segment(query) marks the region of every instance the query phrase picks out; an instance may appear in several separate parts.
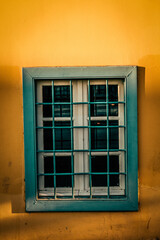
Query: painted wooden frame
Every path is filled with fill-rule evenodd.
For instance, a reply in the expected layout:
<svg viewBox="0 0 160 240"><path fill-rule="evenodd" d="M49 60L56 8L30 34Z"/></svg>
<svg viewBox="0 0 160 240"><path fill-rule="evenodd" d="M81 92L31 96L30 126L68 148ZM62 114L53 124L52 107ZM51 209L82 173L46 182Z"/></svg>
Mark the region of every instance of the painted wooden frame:
<svg viewBox="0 0 160 240"><path fill-rule="evenodd" d="M24 120L24 136L25 158L25 187L26 207L26 211L138 211L138 148L137 125L137 66L105 66L103 67L45 67L23 68L23 98ZM97 199L91 200L54 200L50 199L44 200L37 198L37 184L36 173L37 169L36 162L36 140L35 117L35 81L42 79L108 79L124 79L126 98L126 119L127 125L126 124L127 153L127 189L126 196L122 198L110 199L103 200Z"/></svg>

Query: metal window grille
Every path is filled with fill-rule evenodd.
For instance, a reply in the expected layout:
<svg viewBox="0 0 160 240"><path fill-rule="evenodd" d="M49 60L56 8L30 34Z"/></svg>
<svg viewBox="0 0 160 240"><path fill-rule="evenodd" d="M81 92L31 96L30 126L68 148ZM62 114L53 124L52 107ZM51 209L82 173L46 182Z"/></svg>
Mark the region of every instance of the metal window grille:
<svg viewBox="0 0 160 240"><path fill-rule="evenodd" d="M110 199L118 197L125 197L127 190L127 183L126 141L125 134L126 123L125 114L126 109L124 81L122 80L104 79L99 81L91 80L65 80L67 81L53 80L37 81L36 90L36 113L37 119L36 123L37 135L37 172L38 192L39 198L47 197L55 199L61 198L78 199L84 199L105 198ZM79 135L79 131L84 131L83 129L87 129L87 140L86 147L83 139L80 140L80 144L77 143L77 139L84 138L84 133ZM75 95L79 92L83 92L84 87L86 88L85 97L80 96L80 100L76 101ZM75 167L76 161L83 162L79 168ZM75 124L80 116L82 123ZM87 119L87 123L83 124L83 118ZM80 115L76 116L76 111L80 111ZM84 115L84 105L86 113ZM87 168L83 167L88 164Z"/></svg>

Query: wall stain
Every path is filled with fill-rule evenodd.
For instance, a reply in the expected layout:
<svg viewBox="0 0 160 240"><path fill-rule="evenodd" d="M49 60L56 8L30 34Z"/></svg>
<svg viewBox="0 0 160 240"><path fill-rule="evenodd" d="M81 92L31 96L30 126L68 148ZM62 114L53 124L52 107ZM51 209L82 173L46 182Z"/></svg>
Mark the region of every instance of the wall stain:
<svg viewBox="0 0 160 240"><path fill-rule="evenodd" d="M151 218L152 217L150 217L147 223L147 229L149 229Z"/></svg>
<svg viewBox="0 0 160 240"><path fill-rule="evenodd" d="M3 180L2 184L3 192L4 193L8 193L10 184L10 178L8 177L4 177Z"/></svg>
<svg viewBox="0 0 160 240"><path fill-rule="evenodd" d="M8 164L9 167L13 166L12 165L12 161L9 161Z"/></svg>
<svg viewBox="0 0 160 240"><path fill-rule="evenodd" d="M152 170L153 168L153 172L160 172L160 152L156 153L155 153L152 159L153 165Z"/></svg>

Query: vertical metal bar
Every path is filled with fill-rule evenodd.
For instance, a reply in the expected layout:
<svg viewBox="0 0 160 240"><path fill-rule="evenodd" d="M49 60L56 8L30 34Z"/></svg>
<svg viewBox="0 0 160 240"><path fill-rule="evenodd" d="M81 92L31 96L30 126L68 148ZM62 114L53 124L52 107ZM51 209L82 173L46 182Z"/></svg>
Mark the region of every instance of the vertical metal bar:
<svg viewBox="0 0 160 240"><path fill-rule="evenodd" d="M92 198L92 185L91 170L91 126L90 128L91 124L91 118L90 114L91 110L90 112L91 108L90 103L91 102L90 99L90 80L88 80L88 116L89 122L88 120L89 132L89 139L88 137L89 141L89 178L90 194L90 198Z"/></svg>
<svg viewBox="0 0 160 240"><path fill-rule="evenodd" d="M125 78L124 87L124 100L125 104L124 109L124 127L125 125L124 132L125 130L124 135L124 147L126 150L126 152L124 152L125 169L126 174L125 177L125 194L127 197L128 191L127 185L128 179L127 181L128 177L127 161L128 157L127 156L127 148L128 150L127 145L127 96L126 98L127 94L127 78Z"/></svg>
<svg viewBox="0 0 160 240"><path fill-rule="evenodd" d="M108 101L109 103L108 92L108 80L106 80L106 94L107 110L107 171L109 174L109 105ZM108 199L110 196L110 176L111 175L107 174L107 186L108 190L107 197Z"/></svg>
<svg viewBox="0 0 160 240"><path fill-rule="evenodd" d="M54 80L52 80L52 123L53 131L52 129L53 133L52 131L53 137L53 161L54 177L54 200L56 197L56 167L55 154L55 150L54 152L55 148L55 130L54 126L55 128L54 119Z"/></svg>
<svg viewBox="0 0 160 240"><path fill-rule="evenodd" d="M73 94L72 87L72 80L70 80L70 109L71 125L71 169L72 173L73 173L74 173L74 162L73 151L74 147L73 142L73 97L72 92ZM74 198L74 174L71 175L73 176L71 176L72 178L72 198Z"/></svg>

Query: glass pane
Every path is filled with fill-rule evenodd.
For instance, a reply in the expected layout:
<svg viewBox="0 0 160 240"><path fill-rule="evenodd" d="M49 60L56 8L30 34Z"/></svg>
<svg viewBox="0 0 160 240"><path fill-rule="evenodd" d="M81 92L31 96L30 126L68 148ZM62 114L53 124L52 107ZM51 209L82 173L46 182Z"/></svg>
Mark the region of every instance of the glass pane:
<svg viewBox="0 0 160 240"><path fill-rule="evenodd" d="M53 157L51 156L48 156L44 157L44 173L53 173ZM44 187L46 188L50 187L54 187L54 176L44 176Z"/></svg>
<svg viewBox="0 0 160 240"><path fill-rule="evenodd" d="M71 158L70 156L60 157L56 156L56 173L71 173ZM72 187L72 180L71 175L62 175L60 176L56 176L56 186L59 187Z"/></svg>
<svg viewBox="0 0 160 240"><path fill-rule="evenodd" d="M112 149L118 149L119 147L119 128L117 127L113 127L115 128L109 128L109 148ZM118 124L118 120L110 120L109 123L110 126L117 126Z"/></svg>
<svg viewBox="0 0 160 240"><path fill-rule="evenodd" d="M118 85L108 85L108 98L109 102L118 101Z"/></svg>
<svg viewBox="0 0 160 240"><path fill-rule="evenodd" d="M92 156L91 159L91 164L92 172L107 172L107 156ZM92 175L92 186L95 187L107 186L107 175Z"/></svg>
<svg viewBox="0 0 160 240"><path fill-rule="evenodd" d="M94 149L107 149L107 129L105 128L91 128L91 148ZM92 121L91 124L93 126L106 126L106 121Z"/></svg>
<svg viewBox="0 0 160 240"><path fill-rule="evenodd" d="M110 176L110 186L119 186L119 175L113 175L115 174L111 175Z"/></svg>
<svg viewBox="0 0 160 240"><path fill-rule="evenodd" d="M90 101L93 102L105 102L106 100L106 85L91 85L90 88ZM91 116L106 116L106 104L91 104Z"/></svg>
<svg viewBox="0 0 160 240"><path fill-rule="evenodd" d="M52 117L52 105L43 105L43 117Z"/></svg>
<svg viewBox="0 0 160 240"><path fill-rule="evenodd" d="M110 168L110 172L119 172L119 156L110 155L109 158L109 159L110 165L109 163ZM119 175L110 175L110 186L119 186Z"/></svg>
<svg viewBox="0 0 160 240"><path fill-rule="evenodd" d="M43 103L51 103L52 101L52 87L50 86L43 86L42 89L43 99ZM52 105L43 105L43 117L52 117Z"/></svg>
<svg viewBox="0 0 160 240"><path fill-rule="evenodd" d="M59 129L55 129L55 149L58 150L66 150L71 149L71 130L70 128L66 129L68 128L57 128ZM55 121L55 126L59 126L63 127L66 126L70 126L70 122L68 120L67 122L61 121Z"/></svg>
<svg viewBox="0 0 160 240"><path fill-rule="evenodd" d="M110 168L110 172L119 172L119 156L117 155L110 155L109 157L109 161L110 165L109 163Z"/></svg>
<svg viewBox="0 0 160 240"><path fill-rule="evenodd" d="M70 102L70 86L54 86L54 101L57 102Z"/></svg>
<svg viewBox="0 0 160 240"><path fill-rule="evenodd" d="M69 117L70 115L70 105L66 104L65 105L61 104L57 105L54 105L54 113L55 117Z"/></svg>
<svg viewBox="0 0 160 240"><path fill-rule="evenodd" d="M57 102L70 102L70 86L55 86L54 89L54 101ZM70 105L68 104L61 104L57 105L54 105L54 109L55 111L54 113L55 117L69 117L70 115Z"/></svg>
<svg viewBox="0 0 160 240"><path fill-rule="evenodd" d="M53 150L53 133L52 128L50 129L43 129L44 133L43 136L44 146L44 150ZM51 127L52 125L52 121L44 121L43 124L44 127Z"/></svg>
<svg viewBox="0 0 160 240"><path fill-rule="evenodd" d="M42 90L43 94L43 102L47 103L51 103L52 101L52 86L43 86Z"/></svg>
<svg viewBox="0 0 160 240"><path fill-rule="evenodd" d="M53 157L51 156L45 156L44 159L44 173L53 173Z"/></svg>
<svg viewBox="0 0 160 240"><path fill-rule="evenodd" d="M106 116L106 104L91 104L91 116Z"/></svg>
<svg viewBox="0 0 160 240"><path fill-rule="evenodd" d="M113 104L109 104L109 116L118 116L118 104L112 103Z"/></svg>
<svg viewBox="0 0 160 240"><path fill-rule="evenodd" d="M109 102L113 102L118 101L118 85L108 85L108 98ZM118 104L112 103L113 104L109 104L109 115L112 116L118 116Z"/></svg>

